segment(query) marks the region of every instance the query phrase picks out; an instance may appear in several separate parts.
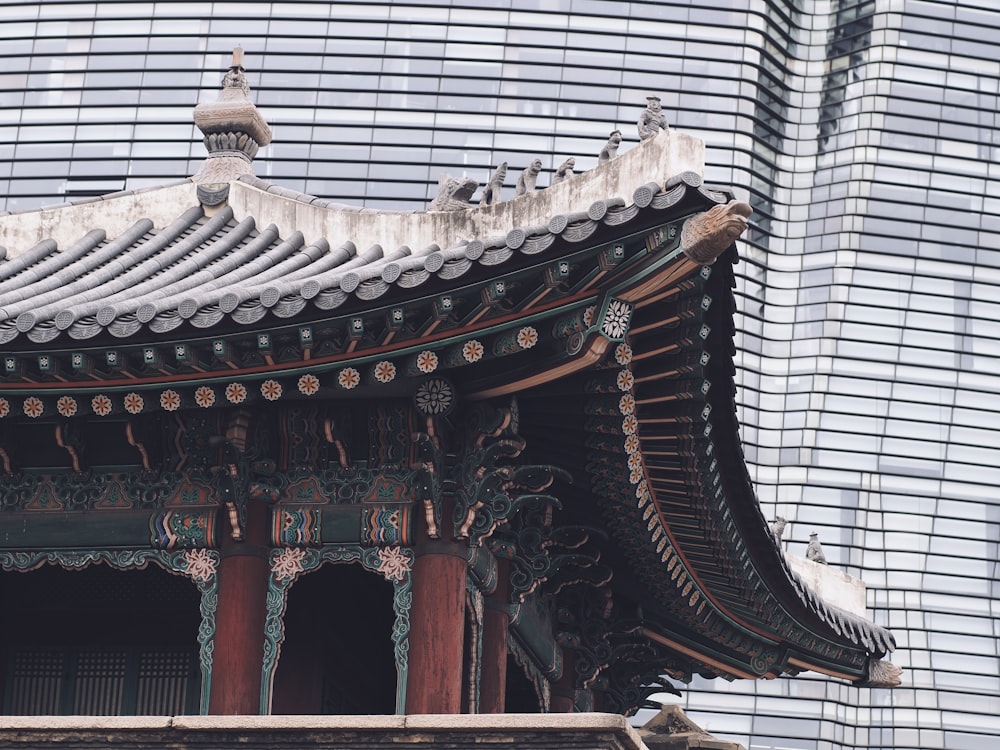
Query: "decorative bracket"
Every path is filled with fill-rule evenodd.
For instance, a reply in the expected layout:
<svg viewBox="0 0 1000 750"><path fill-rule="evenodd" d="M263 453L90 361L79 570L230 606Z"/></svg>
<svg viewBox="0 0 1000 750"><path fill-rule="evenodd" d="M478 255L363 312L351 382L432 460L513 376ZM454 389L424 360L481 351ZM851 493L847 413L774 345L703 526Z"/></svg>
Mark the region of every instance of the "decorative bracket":
<svg viewBox="0 0 1000 750"><path fill-rule="evenodd" d="M560 598L558 609L559 628L558 639L562 646L575 652L575 685L578 691L592 690L604 696L603 710L628 715L643 707L657 707L646 700L654 693L666 692L681 695L664 675L687 682L692 678L690 666L681 662L676 654L644 636L641 620L614 619L611 595L608 589L590 590L578 588Z"/></svg>
<svg viewBox="0 0 1000 750"><path fill-rule="evenodd" d="M604 694L604 710L629 716L641 708L659 708L659 704L648 702L650 695L665 692L680 696L680 691L663 676L668 675L683 679L690 679L690 674L679 666L674 655L663 647L642 638L639 626L636 622L634 628L624 627L611 636L612 648L610 666L602 673L601 678L594 688Z"/></svg>
<svg viewBox="0 0 1000 750"><path fill-rule="evenodd" d="M600 553L590 541L596 530L581 526L553 527L551 510L561 508L557 503L547 502L529 505L525 504L516 521L509 524L489 541L491 548L496 556L510 559L512 603L522 602L542 584L548 593L556 594L569 587L580 583L600 588L610 582L613 570L599 562Z"/></svg>
<svg viewBox="0 0 1000 750"><path fill-rule="evenodd" d="M410 467L414 470L414 492L416 500L423 506L427 536L432 539L440 538L442 506L442 491L443 455L437 440L433 418L427 417L427 432L417 432L412 435L412 444L413 454Z"/></svg>
<svg viewBox="0 0 1000 750"><path fill-rule="evenodd" d="M253 462L250 453L258 447L250 442L251 435L250 416L246 410L240 409L235 413L227 424L224 436L209 436L208 445L221 447L221 466L213 467L211 471L214 475L213 484L216 490L220 507L226 508L232 539L238 542L245 541L247 518L247 502L251 492L251 488L255 486L251 476L253 469L262 468L259 464Z"/></svg>
<svg viewBox="0 0 1000 750"><path fill-rule="evenodd" d="M514 461L525 448L526 442L517 432L517 403L512 400L509 405L498 408L480 404L470 411L464 444L469 447L453 472L455 488L452 515L455 539L466 539L471 546L479 546L494 533L498 526L506 523L517 514L529 508L550 508L558 504L557 499L543 492L558 478L568 482L570 478L566 472L554 466L530 465L517 466Z"/></svg>

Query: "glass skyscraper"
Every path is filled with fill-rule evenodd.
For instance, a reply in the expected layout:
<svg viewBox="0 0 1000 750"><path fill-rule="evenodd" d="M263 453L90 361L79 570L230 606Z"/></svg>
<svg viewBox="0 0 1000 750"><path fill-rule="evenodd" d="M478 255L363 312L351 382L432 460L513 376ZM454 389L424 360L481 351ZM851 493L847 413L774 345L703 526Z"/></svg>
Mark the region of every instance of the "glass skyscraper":
<svg viewBox="0 0 1000 750"><path fill-rule="evenodd" d="M274 142L254 161L258 175L295 190L374 207L419 208L434 194L440 172L465 173L483 182L498 162L508 161L508 196L520 169L539 156L547 170L574 156L577 171L592 167L611 129L623 130L626 150L636 142L635 123L648 95L659 95L671 124L707 141L706 180L733 187L755 207L754 227L740 247L737 332L738 397L747 461L766 514L788 517L786 549L801 556L810 532L818 532L830 563L866 580L870 613L897 635L904 685L891 691L859 689L817 676L758 683L697 680L684 690L687 710L711 732L738 740L750 750L977 749L1000 742L1000 437L1000 108L1000 7L995 0L668 0L660 2L514 0L501 10L492 2L57 2L13 3L0 1L0 209L15 210L193 175L205 153L190 114L198 100L213 100L234 45L245 47L253 97L275 132Z"/></svg>

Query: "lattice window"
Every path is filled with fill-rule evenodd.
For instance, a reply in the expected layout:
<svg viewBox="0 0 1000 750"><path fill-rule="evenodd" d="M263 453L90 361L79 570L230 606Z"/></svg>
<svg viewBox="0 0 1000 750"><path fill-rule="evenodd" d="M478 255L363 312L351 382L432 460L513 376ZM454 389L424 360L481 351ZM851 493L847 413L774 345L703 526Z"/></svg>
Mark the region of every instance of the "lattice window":
<svg viewBox="0 0 1000 750"><path fill-rule="evenodd" d="M140 656L136 697L135 715L175 715L185 713L191 684L193 662L191 654L184 652L144 652Z"/></svg>
<svg viewBox="0 0 1000 750"><path fill-rule="evenodd" d="M122 651L85 651L77 655L75 681L73 694L72 715L122 715L123 692L126 670L126 653Z"/></svg>
<svg viewBox="0 0 1000 750"><path fill-rule="evenodd" d="M66 660L63 651L30 651L15 654L11 660L9 674L8 705L6 713L17 715L42 715L59 713L60 689Z"/></svg>
<svg viewBox="0 0 1000 750"><path fill-rule="evenodd" d="M200 677L195 653L184 650L67 649L26 649L13 652L9 657L2 713L10 715L176 715L196 712L199 695Z"/></svg>

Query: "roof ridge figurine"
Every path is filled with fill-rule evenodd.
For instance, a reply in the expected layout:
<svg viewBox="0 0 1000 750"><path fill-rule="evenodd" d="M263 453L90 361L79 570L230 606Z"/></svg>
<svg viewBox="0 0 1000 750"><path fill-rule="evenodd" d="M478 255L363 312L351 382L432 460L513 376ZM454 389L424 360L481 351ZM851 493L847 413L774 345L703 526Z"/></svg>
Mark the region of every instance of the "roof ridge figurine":
<svg viewBox="0 0 1000 750"><path fill-rule="evenodd" d="M506 160L498 165L483 190L480 205L494 205L502 202L502 186L505 180L508 166Z"/></svg>
<svg viewBox="0 0 1000 750"><path fill-rule="evenodd" d="M654 137L662 130L666 130L668 127L666 116L661 109L660 98L655 96L649 96L647 99L647 107L641 114L637 124L639 137L640 141L644 141Z"/></svg>
<svg viewBox="0 0 1000 750"><path fill-rule="evenodd" d="M515 196L522 196L535 190L537 178L542 168L542 160L535 158L530 165L521 172L516 185Z"/></svg>
<svg viewBox="0 0 1000 750"><path fill-rule="evenodd" d="M622 141L622 135L620 130L614 129L609 135L609 139L599 154L598 161L599 165L604 164L615 158L619 147Z"/></svg>
<svg viewBox="0 0 1000 750"><path fill-rule="evenodd" d="M823 548L818 539L818 534L812 531L805 555L808 560L824 565L828 564Z"/></svg>
<svg viewBox="0 0 1000 750"><path fill-rule="evenodd" d="M771 530L776 540L780 543L788 521L782 516L778 515L770 525Z"/></svg>
<svg viewBox="0 0 1000 750"><path fill-rule="evenodd" d="M427 211L452 211L472 208L470 200L479 186L476 180L466 177L455 177L448 173L442 173L439 178L437 196L428 204Z"/></svg>
<svg viewBox="0 0 1000 750"><path fill-rule="evenodd" d="M575 158L570 157L563 162L556 170L551 183L553 185L557 184L573 176L573 170L575 166Z"/></svg>

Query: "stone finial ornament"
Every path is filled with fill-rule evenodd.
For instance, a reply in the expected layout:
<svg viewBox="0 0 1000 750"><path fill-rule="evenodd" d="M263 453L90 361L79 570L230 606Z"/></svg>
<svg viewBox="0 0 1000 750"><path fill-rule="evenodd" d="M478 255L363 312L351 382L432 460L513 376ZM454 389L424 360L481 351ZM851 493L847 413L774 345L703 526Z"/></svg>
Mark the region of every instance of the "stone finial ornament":
<svg viewBox="0 0 1000 750"><path fill-rule="evenodd" d="M507 162L503 162L497 166L495 171L484 188L480 202L480 205L493 205L502 202L502 186L506 177L507 169Z"/></svg>
<svg viewBox="0 0 1000 750"><path fill-rule="evenodd" d="M748 226L748 218L753 212L749 203L733 200L726 204L715 206L707 211L692 217L684 223L681 234L681 248L690 259L701 264L710 264L736 240Z"/></svg>
<svg viewBox="0 0 1000 750"><path fill-rule="evenodd" d="M810 540L807 546L805 555L806 559L810 560L817 563L825 565L828 563L821 545L818 539L818 534L814 532L810 534Z"/></svg>
<svg viewBox="0 0 1000 750"><path fill-rule="evenodd" d="M659 97L651 96L647 98L647 106L640 116L637 124L639 137L640 141L647 140L656 136L661 130L666 130L668 126L665 113L662 112Z"/></svg>
<svg viewBox="0 0 1000 750"><path fill-rule="evenodd" d="M787 524L787 520L781 516L776 516L774 521L770 524L770 528L776 540L780 543L782 538L783 533Z"/></svg>
<svg viewBox="0 0 1000 750"><path fill-rule="evenodd" d="M535 190L536 186L537 178L542 168L542 161L536 158L520 175L516 185L515 196L520 196Z"/></svg>
<svg viewBox="0 0 1000 750"><path fill-rule="evenodd" d="M248 97L249 89L243 65L243 50L238 47L233 50L232 64L223 79L220 94L215 102L198 104L194 110L194 122L204 135L204 143L210 154L192 180L200 186L221 185L254 173L251 164L259 149L271 142L272 133L266 121ZM205 188L205 196L220 194L225 201L225 190Z"/></svg>
<svg viewBox="0 0 1000 750"><path fill-rule="evenodd" d="M553 177L552 182L553 185L557 184L573 176L573 170L575 166L575 159L571 157L562 163L557 169Z"/></svg>
<svg viewBox="0 0 1000 750"><path fill-rule="evenodd" d="M622 141L622 135L620 130L613 130L610 134L607 142L600 152L598 159L599 164L604 164L617 156L617 151Z"/></svg>
<svg viewBox="0 0 1000 750"><path fill-rule="evenodd" d="M428 205L428 210L435 211L453 211L471 208L470 200L479 186L476 180L465 177L455 177L445 172L439 177L438 192L436 196Z"/></svg>

